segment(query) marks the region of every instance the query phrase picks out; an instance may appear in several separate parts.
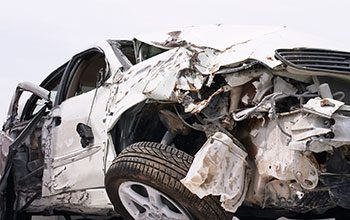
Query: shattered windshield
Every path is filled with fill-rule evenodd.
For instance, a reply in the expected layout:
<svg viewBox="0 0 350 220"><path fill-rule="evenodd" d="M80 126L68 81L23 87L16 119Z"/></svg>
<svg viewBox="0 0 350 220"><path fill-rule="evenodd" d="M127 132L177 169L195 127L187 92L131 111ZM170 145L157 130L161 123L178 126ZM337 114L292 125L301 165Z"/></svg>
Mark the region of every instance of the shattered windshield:
<svg viewBox="0 0 350 220"><path fill-rule="evenodd" d="M135 40L135 54L137 62L138 63L148 59L152 57L162 53L166 51L167 50L151 45Z"/></svg>

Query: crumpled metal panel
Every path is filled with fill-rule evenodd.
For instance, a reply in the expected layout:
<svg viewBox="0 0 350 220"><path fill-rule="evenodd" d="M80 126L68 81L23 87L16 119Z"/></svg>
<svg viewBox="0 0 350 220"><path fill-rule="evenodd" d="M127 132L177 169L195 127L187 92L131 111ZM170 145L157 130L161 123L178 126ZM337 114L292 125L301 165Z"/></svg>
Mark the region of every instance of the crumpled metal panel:
<svg viewBox="0 0 350 220"><path fill-rule="evenodd" d="M275 49L283 47L287 48L313 45L318 42L313 39L307 43L303 37L301 42L295 42L295 36L300 36L295 34L291 37L285 27L273 28L214 26L206 28L198 28L194 27L179 31L173 32L163 35L162 34L147 36L143 36L137 39L148 44L168 49L168 51L144 61L135 66L131 67L126 73L119 72L115 75L114 86L114 92L111 93L110 99L109 112L114 115L109 118L109 130L113 128L121 113L126 109L148 98L164 101L177 102L182 102L185 98L188 91L198 91L204 85L209 86L212 84L215 73L223 67L228 68L247 65L245 62L251 63L253 59L256 61L252 63L262 62L272 68L278 66L281 62L274 59L274 53ZM237 86L243 84L256 77L259 77L262 73L255 74L248 71L244 76L244 71L236 74L226 74L225 77L231 87ZM185 106L186 112L197 113L201 111L210 100L204 100L197 103L192 102ZM255 101L261 99L264 93L270 87L266 83L262 82L263 88L256 88L261 92L254 97ZM272 76L266 73L262 76ZM215 32L215 37L210 34ZM182 44L185 43L186 47Z"/></svg>
<svg viewBox="0 0 350 220"><path fill-rule="evenodd" d="M193 47L187 48L182 47L172 49L132 67L127 72L118 72L114 75L111 90L110 97L107 106L107 110L112 117L108 117L109 125L109 130L113 128L118 119L123 112L132 106L149 98L161 101L176 102L182 102L188 91L197 91L202 88L206 81L210 84L215 72L221 67L220 59L218 59L216 50L208 48L197 48ZM210 100L203 100L202 102L196 103L191 103L191 106L185 111L194 113L199 112L207 105ZM223 90L216 92L213 96L222 92Z"/></svg>
<svg viewBox="0 0 350 220"><path fill-rule="evenodd" d="M188 103L185 107L185 112L189 112L195 114L193 113L198 113L200 112L209 104L213 97L223 92L225 88L221 87L206 99L203 100L199 102L194 102Z"/></svg>
<svg viewBox="0 0 350 220"><path fill-rule="evenodd" d="M176 97L174 94L174 88L176 84L178 71L173 70L169 73L165 73L160 76L152 75L151 69L156 68L156 66L161 64L163 67L167 65L167 62L175 62L180 65L185 60L172 60L173 57L179 56L179 53L187 51L183 48L175 49L163 53L158 56L151 58L139 64L132 67L127 72L118 71L112 78L112 83L110 89L110 94L106 107L108 115L107 119L108 131L112 129L117 122L122 113L133 106L149 98L152 98L165 101L170 101L177 102ZM152 76L158 78L152 80ZM170 88L169 85L173 85ZM186 59L183 55L182 57Z"/></svg>
<svg viewBox="0 0 350 220"><path fill-rule="evenodd" d="M44 148L46 169L44 169L43 176L42 196L45 197L68 191L77 191L92 187L96 188L104 186L104 174L103 169L107 135L106 126L104 119L106 117L105 107L109 93L109 85L101 87L96 91L91 91L78 96L73 97L62 102L60 106L53 108L44 124L42 143ZM82 122L86 123L91 126L94 136L94 141L90 147L82 148L80 141L80 137L76 131L76 125ZM57 126L55 118L62 117L59 126ZM93 106L87 108L85 103L93 103L94 100ZM91 108L91 117L88 116ZM95 177L91 179L91 174ZM84 167L88 169L80 169Z"/></svg>
<svg viewBox="0 0 350 220"><path fill-rule="evenodd" d="M82 191L68 192L64 192L60 194L47 197L42 197L39 199L33 201L33 202L27 210L34 212L38 212L45 211L46 207L50 207L58 210L89 214L93 214L108 215L113 210L113 206L109 200L104 188L99 188L97 189L89 189ZM20 201L21 203L25 204L25 201Z"/></svg>
<svg viewBox="0 0 350 220"><path fill-rule="evenodd" d="M215 73L222 67L226 65L233 65L231 52L228 50L221 51L206 47L198 47L194 45L186 47L181 47L172 49L142 62L132 67L126 72L117 71L112 80L111 92L107 107L107 111L110 113L108 130L112 129L120 116L124 111L132 106L149 98L161 101L176 102L182 103L186 98L188 91L199 91L204 85L209 86L212 84ZM209 103L213 96L217 95L224 91L221 87L217 92L213 93L208 99L197 102L184 103L186 112L197 113L204 109ZM237 78L228 77L227 81L234 85ZM248 73L242 83L249 81L252 77ZM269 76L267 80L272 76L266 73L262 76Z"/></svg>
<svg viewBox="0 0 350 220"><path fill-rule="evenodd" d="M175 98L173 89L178 86L176 85L179 77L181 78L180 74L190 68L191 63L190 61L192 56L190 52L184 48L178 48L167 56L165 60L158 60L147 72L146 78L148 82L147 83L143 91L143 92L147 97L156 99L157 100L176 100L176 96Z"/></svg>
<svg viewBox="0 0 350 220"><path fill-rule="evenodd" d="M121 64L116 56L114 51L110 44L109 45L108 41L101 41L96 44L96 47L100 48L103 51L107 61L108 65L107 67L112 74L116 73L120 67L121 65Z"/></svg>
<svg viewBox="0 0 350 220"><path fill-rule="evenodd" d="M247 189L246 162L247 153L234 143L230 137L221 132L217 132L207 140L207 141L197 153L191 166L185 178L180 181L189 189L189 190L200 198L202 198L208 195L218 195L223 206L227 211L235 212L242 203L245 197L246 189Z"/></svg>
<svg viewBox="0 0 350 220"><path fill-rule="evenodd" d="M92 208L103 209L105 204L111 205L106 198L105 192L100 189L103 185L103 172L99 172L94 179L88 179L91 170L82 171L81 168L92 164L90 159L96 156L103 159L93 163L103 171L111 156L105 148L113 144L110 137L110 144L106 143L108 133L114 126L122 114L132 106L148 99L164 102L179 102L185 107L185 111L194 114L200 113L220 94L230 92L230 102L222 101L222 109L227 109L230 103L228 118L236 123L255 116L258 122L250 132L250 141L247 148L252 148L252 168L257 179L254 183L260 190L267 186L275 186L275 184L265 185L272 177L281 182L293 182L298 188L294 195L300 196L301 189L314 189L318 183L318 167L311 152L321 152L350 143L348 136L350 118L336 113L344 107L344 103L330 98L312 98L298 110L291 112L278 113L274 112L276 98L287 97L292 94L296 96L300 95L294 86L282 77L301 78L289 75L280 65L282 63L274 58L275 48L311 47L328 46L322 42L287 31L285 27L279 28L255 28L254 32L249 28L243 27L231 29L226 27L212 26L216 30L196 28L190 28L183 31L172 32L164 36L138 39L149 44L165 48L169 50L123 71L119 62L108 43L102 42L96 46L104 51L112 75L96 94L97 102L96 106L103 106L103 110L98 114L93 114L90 120L94 126L94 134L100 145L84 150L68 150L80 140L76 134L74 139L67 132L60 137L53 138L51 132L55 131L53 118L49 118L45 123L42 140L45 151L45 166L53 168L44 170L42 199L34 202L31 208L40 208L49 204L57 209L87 211ZM233 124L231 129L227 127L227 135L214 128L212 134L196 155L188 174L181 182L192 192L202 198L208 195L219 195L223 208L234 213L246 198L248 188L247 161L247 153L238 146L228 135L234 135ZM198 91L204 86L211 87L215 74L221 74L228 84L212 90L210 95L203 99ZM76 112L67 111L63 116L65 120L79 119ZM90 103L93 96L80 95L81 103ZM56 108L51 112L50 117L61 116L60 109ZM249 82L252 89L251 95L242 88ZM76 101L72 98L64 102L61 106L69 106ZM188 93L197 91L199 100L195 101ZM251 68L254 64L262 64L259 70ZM317 93L317 87L315 91L307 87L309 93ZM90 190L85 186L93 186L97 191ZM329 119L334 119L334 123L329 120L330 126L324 121ZM275 67L281 67L277 76ZM6 147L5 152L1 152L0 159L6 154ZM72 125L67 125L61 130L66 130ZM246 106L241 109L240 100ZM326 136L333 133L334 137ZM68 189L75 192L67 193ZM53 148L53 145L62 147Z"/></svg>
<svg viewBox="0 0 350 220"><path fill-rule="evenodd" d="M224 25L209 25L207 26L195 27L195 26L183 28L176 31L176 35L172 34L174 30L167 30L156 33L137 36L136 39L151 45L168 49L178 46L196 45L201 47L205 47L213 48L220 51L224 51L229 53L223 53L219 58L223 64L229 64L241 62L247 59L253 59L258 60L273 68L282 63L274 58L275 50L282 48L308 47L311 48L330 48L342 51L344 50L344 45L338 45L337 42L329 42L317 37L294 31L286 27L252 26Z"/></svg>

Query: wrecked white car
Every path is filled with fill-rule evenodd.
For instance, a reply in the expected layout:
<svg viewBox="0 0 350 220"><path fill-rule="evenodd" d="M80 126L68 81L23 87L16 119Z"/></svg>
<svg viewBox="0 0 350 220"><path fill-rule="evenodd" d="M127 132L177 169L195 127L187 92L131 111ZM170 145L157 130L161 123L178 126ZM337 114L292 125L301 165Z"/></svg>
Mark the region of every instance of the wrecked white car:
<svg viewBox="0 0 350 220"><path fill-rule="evenodd" d="M28 83L19 84L10 106L8 116L1 134L0 168L1 211L2 219L24 219L36 214L47 215L64 214L68 220L70 215L119 217L130 219L230 219L234 216L242 217L257 216L263 217L332 215L349 216L350 202L350 89L350 54L332 45L284 28L220 26L193 27L167 33L137 37L133 41L111 40L100 42L96 46L78 54L55 71L39 86ZM18 104L23 91L34 93L21 109Z"/></svg>

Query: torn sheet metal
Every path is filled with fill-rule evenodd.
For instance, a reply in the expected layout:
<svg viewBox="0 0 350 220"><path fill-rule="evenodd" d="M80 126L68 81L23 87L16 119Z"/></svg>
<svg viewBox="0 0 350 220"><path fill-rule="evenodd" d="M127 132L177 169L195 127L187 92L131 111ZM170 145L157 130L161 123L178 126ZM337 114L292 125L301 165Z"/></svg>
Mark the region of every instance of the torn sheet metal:
<svg viewBox="0 0 350 220"><path fill-rule="evenodd" d="M247 184L246 183L246 161L247 153L245 152L238 146L228 136L220 132L218 132L211 136L196 155L192 164L185 178L180 181L189 189L189 190L200 198L202 198L208 195L218 195L223 206L227 211L235 212L242 203L245 197Z"/></svg>
<svg viewBox="0 0 350 220"><path fill-rule="evenodd" d="M118 74L116 85L113 85L115 92L111 93L110 103L107 108L113 116L109 118L109 131L113 127L123 111L132 106L149 98L169 102L182 102L188 91L199 91L204 85L208 87L213 83L214 76L221 71L234 69L239 72L222 74L231 87L242 85L255 78L260 77L259 81L255 83L257 92L254 98L256 102L260 101L266 93L272 86L272 74L268 73L266 67L264 72L259 71L255 72L250 69L236 69L243 66L253 64L263 63L272 68L282 63L274 58L275 49L284 47L291 48L295 39L291 41L285 27L271 28L253 28L229 26L215 26L207 28L192 27L179 31L173 31L166 34L151 35L151 39L144 35L136 40L169 50L131 67L128 71ZM185 103L186 112L197 113L206 107L207 100ZM318 41L311 41L306 43L304 38L302 44L298 43L297 46L312 44ZM284 85L279 78L277 84ZM213 37L210 33L217 33ZM272 51L271 46L276 47ZM203 35L197 33L205 32ZM290 90L295 90L291 86Z"/></svg>
<svg viewBox="0 0 350 220"><path fill-rule="evenodd" d="M230 74L225 74L224 77L229 86L234 87L243 85L252 80L259 77L263 74L264 74L264 71L248 70L250 69L242 71L241 71Z"/></svg>
<svg viewBox="0 0 350 220"><path fill-rule="evenodd" d="M165 100L178 100L174 96L174 90L197 91L201 89L208 75L216 71L220 66L215 67L216 55L212 49L204 48L183 48L181 47L164 53L166 56L161 57L161 59L154 60L152 66L145 76L147 80L147 84L143 91L144 94L151 98Z"/></svg>
<svg viewBox="0 0 350 220"><path fill-rule="evenodd" d="M173 90L169 90L175 88L178 76L180 71L183 70L188 69L190 66L191 53L183 48L179 48L171 54L164 60L157 61L155 65L148 71L147 76L147 84L143 91L146 96L159 100L176 100Z"/></svg>
<svg viewBox="0 0 350 220"><path fill-rule="evenodd" d="M197 91L201 89L206 79L206 77L205 76L196 74L195 72L190 69L185 69L179 74L181 74L178 79L177 81L176 88L179 89L189 91Z"/></svg>
<svg viewBox="0 0 350 220"><path fill-rule="evenodd" d="M222 88L220 88L209 97L208 98L197 103L191 102L187 105L185 105L185 112L197 113L201 112L204 108L208 106L213 97L223 92L224 90L223 86Z"/></svg>
<svg viewBox="0 0 350 220"><path fill-rule="evenodd" d="M183 69L188 69L190 64L191 54L186 48L176 48L165 52L155 57L148 59L137 65L133 66L127 71L123 72L119 70L113 78L113 81L110 90L110 95L107 104L108 118L107 116L108 131L112 129L117 122L122 113L133 106L149 98L161 101L176 102L178 101L178 93L174 91L178 80L178 76ZM157 71L160 71L159 75Z"/></svg>
<svg viewBox="0 0 350 220"><path fill-rule="evenodd" d="M344 102L343 102L328 98L324 98L322 99L318 97L317 98L311 99L303 106L305 111L316 114L323 117L330 118L339 108L345 104Z"/></svg>
<svg viewBox="0 0 350 220"><path fill-rule="evenodd" d="M40 199L34 200L30 207L27 210L34 212L39 212L43 211L48 207L54 208L56 210L68 211L87 214L104 215L108 215L113 210L113 206L109 200L104 188L99 188L95 189L88 189L83 191L79 191L67 192L62 193L48 197L41 197ZM23 204L27 201L19 201Z"/></svg>
<svg viewBox="0 0 350 220"><path fill-rule="evenodd" d="M204 85L208 86L211 84L216 71L222 66L219 54L216 50L208 48L194 47L185 48L181 47L172 49L152 58L146 60L139 64L132 67L127 72L117 72L113 82L107 108L111 115L108 119L109 123L108 130L112 129L121 114L127 109L134 105L147 99L147 98L162 101L173 102L177 102L181 103L186 95L190 91L199 91ZM212 97L222 92L224 89L220 89L206 100L203 100L198 102L186 103L186 112L197 113L204 109L208 104Z"/></svg>

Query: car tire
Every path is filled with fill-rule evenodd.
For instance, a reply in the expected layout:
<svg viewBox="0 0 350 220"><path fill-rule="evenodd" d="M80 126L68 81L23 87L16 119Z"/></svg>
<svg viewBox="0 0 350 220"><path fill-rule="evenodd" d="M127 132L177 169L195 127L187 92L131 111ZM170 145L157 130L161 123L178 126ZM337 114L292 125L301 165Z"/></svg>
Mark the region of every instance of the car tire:
<svg viewBox="0 0 350 220"><path fill-rule="evenodd" d="M232 219L232 214L223 210L217 197L209 196L202 199L193 194L179 181L185 177L193 160L193 157L184 152L173 147L151 142L140 142L131 145L122 151L112 164L107 172L105 179L105 184L107 193L116 211L127 219L199 219Z"/></svg>

